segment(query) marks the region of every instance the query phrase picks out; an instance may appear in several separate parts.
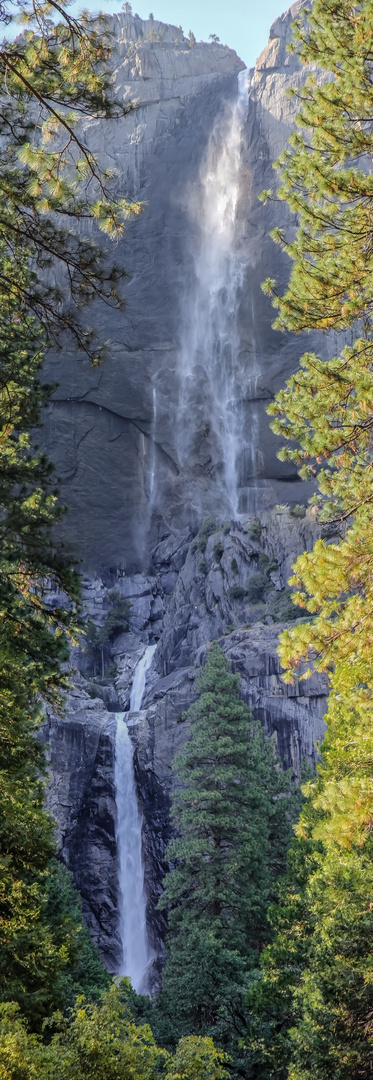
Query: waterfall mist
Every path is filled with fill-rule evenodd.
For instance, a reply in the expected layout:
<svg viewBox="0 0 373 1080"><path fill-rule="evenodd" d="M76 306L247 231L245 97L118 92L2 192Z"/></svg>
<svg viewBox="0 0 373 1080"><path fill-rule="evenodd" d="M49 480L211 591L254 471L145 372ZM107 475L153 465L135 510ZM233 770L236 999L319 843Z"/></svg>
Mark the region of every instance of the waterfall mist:
<svg viewBox="0 0 373 1080"><path fill-rule="evenodd" d="M193 232L193 251L194 285L185 302L179 357L180 390L177 441L180 467L197 458L200 470L207 472L228 511L234 515L254 509L253 500L257 470L255 394L259 371L254 346L250 361L242 357L238 321L239 298L244 284L245 262L240 252L241 240L238 210L242 161L242 137L248 109L248 71L238 75L238 94L236 100L228 104L215 124L200 171L199 185L189 193L188 206ZM250 424L244 402L252 401Z"/></svg>

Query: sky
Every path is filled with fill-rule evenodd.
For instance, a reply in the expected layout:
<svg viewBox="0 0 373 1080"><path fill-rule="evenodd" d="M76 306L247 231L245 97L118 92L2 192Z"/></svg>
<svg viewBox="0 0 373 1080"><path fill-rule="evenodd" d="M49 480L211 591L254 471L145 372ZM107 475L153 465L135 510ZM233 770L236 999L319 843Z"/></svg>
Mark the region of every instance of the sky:
<svg viewBox="0 0 373 1080"><path fill-rule="evenodd" d="M182 27L186 36L192 30L197 40L201 39L207 41L211 33L217 34L222 42L235 50L248 67L254 66L256 59L267 43L271 24L281 13L289 7L292 0L133 0L132 7L142 18L147 18L151 10L155 19ZM122 4L121 0L88 0L84 3L74 0L69 9L75 15L85 7L92 11L104 10L110 14L121 10Z"/></svg>

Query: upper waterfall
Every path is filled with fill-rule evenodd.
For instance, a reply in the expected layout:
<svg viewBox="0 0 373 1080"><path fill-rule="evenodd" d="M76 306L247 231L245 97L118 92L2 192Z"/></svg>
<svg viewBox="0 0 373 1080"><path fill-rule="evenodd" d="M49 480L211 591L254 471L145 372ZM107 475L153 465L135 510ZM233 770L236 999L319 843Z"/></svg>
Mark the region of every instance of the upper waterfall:
<svg viewBox="0 0 373 1080"><path fill-rule="evenodd" d="M248 109L249 71L239 72L237 98L228 103L216 120L200 170L199 182L188 192L188 207L191 221L194 225L192 257L194 264L194 277L192 289L186 298L179 356L179 407L177 442L180 466L184 466L194 448L200 463L209 473L222 503L233 516L252 509L257 467L255 409L249 425L244 407L245 399L253 398L259 373L254 344L250 365L242 357L237 314L240 294L244 285L245 263L240 250L240 229L238 215L242 161L242 135Z"/></svg>
<svg viewBox="0 0 373 1080"><path fill-rule="evenodd" d="M289 271L288 258L269 236L275 222L285 229L293 224L286 204L258 203L259 192L274 185L272 165L292 130L296 99L286 98L287 88L301 84L304 75L296 58L285 51L291 32L291 11L273 25L270 44L258 61L247 93L242 61L231 49L218 43L182 43L173 27L162 25L156 41L147 21L122 12L108 20L113 31L112 76L117 100L137 102L137 108L111 123L83 121L84 136L105 167L116 170L120 190L142 203L142 213L127 222L125 236L119 240L114 259L129 273L125 289L126 309L92 305L92 323L107 346L107 359L99 370L77 362L74 348L64 350L62 363L51 353L45 373L46 381L59 384L45 419L45 448L54 460L61 483L61 499L69 508L59 532L85 569L119 568L129 574L148 566L150 549L169 532L196 529L207 514L222 519L283 503L299 503L305 491L293 463L277 460L279 445L270 428L265 406L297 365L299 354L317 344L274 331L271 302L260 286L269 275L285 286Z"/></svg>

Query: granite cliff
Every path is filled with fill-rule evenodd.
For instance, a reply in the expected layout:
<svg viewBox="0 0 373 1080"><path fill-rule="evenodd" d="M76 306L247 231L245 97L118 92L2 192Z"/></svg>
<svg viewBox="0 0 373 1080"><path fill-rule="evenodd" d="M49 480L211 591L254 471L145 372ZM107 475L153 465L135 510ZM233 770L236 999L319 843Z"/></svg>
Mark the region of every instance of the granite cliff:
<svg viewBox="0 0 373 1080"><path fill-rule="evenodd" d="M296 5L274 23L269 43L243 87L244 108L237 123L237 79L244 66L234 52L218 43L189 45L177 28L120 13L110 20L115 38L113 78L118 99L138 101L137 109L121 121L90 123L84 135L103 165L117 169L121 190L142 201L143 212L129 227L115 254L128 269L127 308L116 315L100 307L90 315L108 346L108 358L98 370L69 352L50 359L47 376L59 383L46 420L46 445L61 478L61 494L70 511L62 525L69 547L89 571L115 566L130 572L144 569L150 547L172 530L199 525L208 512L232 513L231 494L223 482L229 437L241 443L241 453L233 447L243 500L239 510L251 509L251 491L260 492L259 506L265 507L280 502L298 503L304 495L293 467L277 461L277 442L270 429L264 406L296 366L303 342L272 330L273 310L260 285L269 272L282 285L290 267L268 234L275 221L281 225L289 221L286 207L260 204L258 194L276 182L272 166L291 129L295 105L286 96L286 90L304 77L295 60L285 50ZM216 385L219 356L212 375L200 340L220 336L225 369L231 372L233 386ZM228 414L222 435L220 408L223 396L234 400L237 427ZM211 244L224 216L228 223L218 251ZM215 288L214 310L208 309ZM229 229L229 214L236 220Z"/></svg>
<svg viewBox="0 0 373 1080"><path fill-rule="evenodd" d="M188 735L183 715L193 698L195 674L211 641L217 639L241 678L242 695L275 742L282 761L298 776L303 754L315 761L315 743L322 738L327 687L320 675L294 686L284 685L276 649L279 629L294 615L287 584L294 557L313 544L318 532L312 512L302 508L309 494L291 465L280 463L264 406L297 364L303 342L272 331L272 310L259 285L269 273L283 285L289 268L267 235L273 224L289 224L286 208L261 205L257 194L274 184L272 165L292 129L294 104L286 97L287 88L305 77L286 49L296 4L273 24L268 45L249 74L234 52L218 44L190 46L177 28L122 13L112 18L115 43L113 76L119 97L138 100L138 108L125 119L106 126L92 121L85 134L103 164L114 166L127 193L144 203L141 217L129 225L119 253L130 273L125 314L93 313L110 355L99 370L70 354L50 358L47 375L60 382L46 419L45 440L62 480L62 495L69 508L64 525L67 544L84 565L83 596L86 614L98 627L104 624L113 588L131 603L130 628L114 637L101 653L101 675L84 645L73 651L71 689L60 716L48 712L43 734L50 747L49 805L57 822L61 854L81 891L85 917L109 970L118 971L118 862L114 773L116 713L125 713L133 744L137 788L143 816L143 846L150 946L158 959L162 955L165 917L155 909L164 870L174 752ZM156 644L139 712L130 711L130 694L135 671L149 644ZM157 982L158 960L154 961L153 984Z"/></svg>

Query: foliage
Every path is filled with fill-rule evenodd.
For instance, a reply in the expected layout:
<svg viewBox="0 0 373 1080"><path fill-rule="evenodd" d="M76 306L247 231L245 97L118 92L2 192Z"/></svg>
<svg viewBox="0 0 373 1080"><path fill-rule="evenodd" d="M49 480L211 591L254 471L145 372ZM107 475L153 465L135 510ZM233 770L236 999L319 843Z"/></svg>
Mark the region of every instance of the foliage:
<svg viewBox="0 0 373 1080"><path fill-rule="evenodd" d="M171 816L178 834L167 849L172 868L165 879L161 906L169 909L168 956L156 1020L161 1036L168 1045L189 1030L209 1036L235 1057L236 1066L247 1076L248 1063L240 1060L239 1035L246 1029L243 1001L250 971L257 966L261 948L268 939L267 907L276 894L275 881L283 868L294 812L290 778L277 767L272 745L241 700L239 676L230 674L228 663L218 645L214 643L209 650L206 664L197 677L196 687L200 696L185 714L191 725L191 738L175 760L175 770L181 786L176 789Z"/></svg>
<svg viewBox="0 0 373 1080"><path fill-rule="evenodd" d="M259 520L254 518L250 523L248 530L248 538L255 541L259 541L261 537L261 526Z"/></svg>
<svg viewBox="0 0 373 1080"><path fill-rule="evenodd" d="M86 966L90 988L104 977L81 930L80 917L65 912L66 880L58 905L53 895L55 881L53 824L44 810L44 754L36 733L43 716L42 704L46 699L58 705L58 689L65 684L60 665L68 660L68 635L74 633L79 592L77 579L56 543L54 529L60 514L51 466L35 444L35 431L52 389L42 383L41 370L50 335L69 329L77 342L93 357L88 333L79 320L78 308L94 296L115 304L115 271L99 259L99 248L71 226L74 221L93 216L108 234L118 235L128 206L110 199L108 178L103 175L78 134L77 117L118 114L111 96L110 76L103 69L110 52L103 23L78 22L65 12L65 3L1 3L0 22L9 23L11 10L18 9L23 35L0 46L0 614L0 820L1 862L0 885L0 950L1 998L17 1000L36 1027L49 1008L62 1007L70 1000ZM60 287L52 285L59 266Z"/></svg>
<svg viewBox="0 0 373 1080"><path fill-rule="evenodd" d="M95 674L97 665L101 660L102 676L103 678L105 665L104 660L105 646L114 641L115 637L129 629L129 620L132 606L130 601L122 595L118 589L113 589L107 594L111 606L102 626L98 626L89 618L85 627L85 645L87 654L93 659Z"/></svg>
<svg viewBox="0 0 373 1080"><path fill-rule="evenodd" d="M344 657L369 656L373 625L370 577L372 530L372 431L373 417L372 342L372 265L370 209L373 175L367 166L373 147L370 119L372 112L371 57L372 7L368 0L355 9L345 0L316 0L308 17L301 12L295 24L295 47L304 63L316 62L324 77L318 85L312 73L298 92L300 107L296 131L278 163L282 181L278 194L298 216L299 226L295 239L289 243L275 229L275 236L294 263L285 296L273 298L280 311L275 324L278 329L350 331L350 341L332 361L306 352L300 366L268 410L275 418L273 429L287 441L279 456L295 461L303 477L317 477L322 520L337 518L345 524L340 540L332 545L320 538L313 551L297 560L293 582L299 592L295 603L316 616L311 626L300 626L283 636L281 657L284 665L294 669L311 658L319 668L328 668ZM274 292L273 283L268 282L268 291Z"/></svg>
<svg viewBox="0 0 373 1080"><path fill-rule="evenodd" d="M48 868L54 851L53 825L44 811L43 750L35 735L42 717L41 698L52 698L61 682L60 663L68 658L66 631L73 629L75 617L74 604L78 594L76 579L69 567L65 566L50 531L58 516L50 467L42 454L32 446L31 431L36 428L47 391L40 381L45 336L39 322L17 301L17 291L11 288L13 281L27 288L33 275L19 254L12 264L5 244L0 247L1 282L0 287L0 505L1 509L0 540L0 836L1 858L0 891L0 957L1 993L4 998L14 997L28 1007L31 1001L38 1017L60 967L59 949L41 915L46 902ZM11 285L4 286L5 276Z"/></svg>
<svg viewBox="0 0 373 1080"><path fill-rule="evenodd" d="M169 1060L167 1071L167 1080L223 1080L230 1075L224 1065L227 1060L226 1055L215 1048L211 1039L193 1035L180 1039L178 1044L175 1053Z"/></svg>
<svg viewBox="0 0 373 1080"><path fill-rule="evenodd" d="M293 594L290 589L284 589L275 593L268 602L266 609L275 622L292 622L299 619L300 613L293 601Z"/></svg>
<svg viewBox="0 0 373 1080"><path fill-rule="evenodd" d="M282 634L280 656L290 679L306 676L312 667L329 671L331 689L327 719L328 727L317 778L305 788L309 801L298 826L298 859L302 845L310 843L312 853L306 877L293 883L294 903L289 902L282 926L264 964L264 993L286 1003L283 988L288 978L287 1015L272 1026L272 1068L286 1069L289 1080L338 1080L370 1076L372 1059L372 939L371 730L373 679L371 648L373 624L372 563L372 428L373 424L372 337L371 155L373 146L371 81L373 10L370 0L354 7L345 0L315 0L311 11L300 13L295 25L294 47L304 63L316 63L323 76L317 83L313 72L298 92L300 102L297 129L278 164L283 182L278 194L298 216L299 226L294 240L288 244L277 229L274 236L294 262L285 296L276 298L278 329L333 331L345 335L340 353L329 361L309 352L269 410L275 418L273 429L288 441L279 456L295 461L303 478L314 477L319 490L313 509L323 521L339 522L339 534L333 543L325 536L297 560L290 584L296 587L295 604L314 618ZM266 290L275 295L274 282L267 281Z"/></svg>
<svg viewBox="0 0 373 1080"><path fill-rule="evenodd" d="M113 589L108 594L108 598L110 605L110 609L105 621L103 629L106 640L112 642L116 636L125 631L128 630L129 620L132 605L130 601L122 595L118 589Z"/></svg>
<svg viewBox="0 0 373 1080"><path fill-rule="evenodd" d="M220 540L219 540L214 544L213 551L213 556L216 561L220 561L221 558L224 552L224 543Z"/></svg>
<svg viewBox="0 0 373 1080"><path fill-rule="evenodd" d="M203 554L205 551L207 546L207 542L210 536L216 531L217 527L216 520L210 515L203 523L194 541L192 542L191 549L192 554L199 550Z"/></svg>
<svg viewBox="0 0 373 1080"><path fill-rule="evenodd" d="M28 1034L24 1020L14 1003L0 1006L0 1073L4 1080L55 1080L83 1080L88 1077L92 1080L154 1080L161 1075L166 1080L224 1080L228 1075L224 1067L225 1055L215 1049L211 1040L191 1037L181 1040L173 1056L156 1047L149 1025L136 1025L129 1009L130 996L125 979L118 986L112 985L99 1005L88 1004L82 997L66 1021L58 1013L46 1025L45 1034L49 1034L49 1042L43 1042L40 1037Z"/></svg>
<svg viewBox="0 0 373 1080"><path fill-rule="evenodd" d="M43 915L44 922L50 929L53 936L54 946L58 949L61 966L61 974L53 985L53 997L48 1007L68 1009L74 1005L76 997L83 994L90 1002L98 1000L102 992L110 986L111 978L101 964L98 954L92 944L89 932L83 922L81 898L72 883L70 874L63 864L54 859L49 869Z"/></svg>
<svg viewBox="0 0 373 1080"><path fill-rule="evenodd" d="M293 841L288 853L288 870L280 884L278 902L269 908L268 917L273 933L273 941L263 951L261 958L261 975L250 986L247 999L250 1021L246 1048L255 1058L255 1078L266 1080L283 1077L291 1059L292 1051L291 1032L300 1016L295 995L309 962L314 925L307 896L307 885L312 873L317 869L317 850L321 851L321 845L316 846L310 838L300 837Z"/></svg>
<svg viewBox="0 0 373 1080"><path fill-rule="evenodd" d="M371 827L371 766L373 742L369 693L365 692L365 703L355 701L354 684L356 675L346 663L334 672L328 712L328 727L317 777L303 788L308 799L297 828L298 838L293 845L288 875L278 907L272 914L276 935L274 942L262 955L263 982L258 984L252 995L251 1004L256 1016L256 1046L260 1045L267 1077L270 1061L275 1077L279 1068L288 1068L291 1080L328 1080L348 1080L352 1076L369 1076L372 1054L373 1032L371 1020L373 1008L372 938L373 914L371 899L373 880L373 853ZM362 662L360 676L362 680L370 674Z"/></svg>
<svg viewBox="0 0 373 1080"><path fill-rule="evenodd" d="M228 593L229 597L234 600L240 600L244 599L246 595L246 591L244 587L238 584L234 584L229 588Z"/></svg>
<svg viewBox="0 0 373 1080"><path fill-rule="evenodd" d="M255 572L249 577L246 589L245 594L250 602L256 603L262 599L264 591L268 583L267 577L262 572Z"/></svg>
<svg viewBox="0 0 373 1080"><path fill-rule="evenodd" d="M68 330L78 345L93 358L99 355L88 329L82 321L81 312L92 298L116 307L120 301L118 286L123 273L87 234L72 228L74 220L93 219L104 232L115 237L121 234L126 216L140 208L122 198L112 199L110 174L102 172L84 140L78 119L97 116L110 118L125 114L129 109L113 101L109 67L110 43L105 20L83 16L79 22L67 13L65 1L17 0L13 4L4 0L0 10L0 22L9 23L16 8L23 33L13 41L3 41L0 50L0 201L1 205L0 240L10 261L32 257L38 272L32 283L16 275L11 287L20 310L27 308L48 328L49 336ZM3 286L7 278L2 270Z"/></svg>

